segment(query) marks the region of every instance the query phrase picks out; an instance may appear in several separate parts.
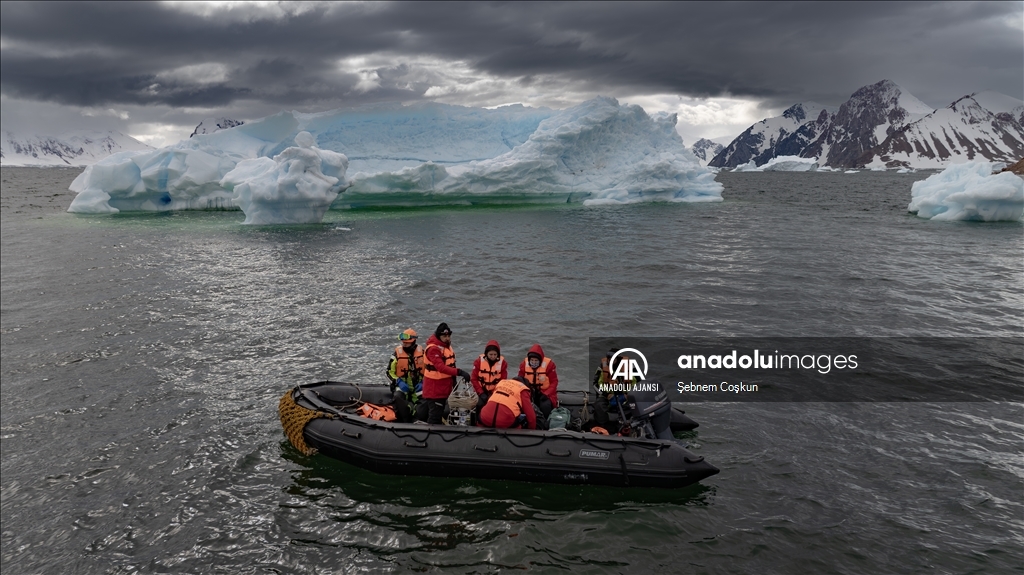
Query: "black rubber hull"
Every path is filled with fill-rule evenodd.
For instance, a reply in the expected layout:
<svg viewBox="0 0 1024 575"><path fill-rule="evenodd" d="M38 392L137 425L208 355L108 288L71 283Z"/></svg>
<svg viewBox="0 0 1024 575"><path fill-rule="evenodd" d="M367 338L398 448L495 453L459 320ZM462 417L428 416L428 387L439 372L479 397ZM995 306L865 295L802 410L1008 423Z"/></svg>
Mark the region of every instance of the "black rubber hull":
<svg viewBox="0 0 1024 575"><path fill-rule="evenodd" d="M325 386L317 387L321 393L325 394L325 398L337 404L358 399L372 403L383 404L390 403L392 394L386 386L357 386L349 384L330 384ZM573 418L578 418L585 403L591 418L593 418L595 394L581 391L565 391L558 394L560 405L569 409ZM697 428L699 424L687 416L683 410L674 404L672 408L671 431L676 432L690 431ZM617 412L613 411L609 415L610 419L617 422L619 417Z"/></svg>
<svg viewBox="0 0 1024 575"><path fill-rule="evenodd" d="M310 421L303 430L304 441L324 455L379 473L405 475L479 478L569 484L586 484L637 487L677 488L693 484L719 472L716 468L685 448L681 442L674 440L649 440L564 431L500 430L485 428L380 422L345 413L336 413L333 419L321 418ZM318 392L314 399L330 404L342 404L351 397L352 386L343 387L330 384L318 384L307 388ZM379 390L372 388L359 389L363 401L373 401ZM293 396L302 407L317 408L300 391Z"/></svg>
<svg viewBox="0 0 1024 575"><path fill-rule="evenodd" d="M568 408L574 418L579 417L585 401L591 417L593 417L594 394L581 391L563 391L558 394L560 406ZM673 405L672 410L670 427L673 432L679 432L692 431L700 425L689 417L685 413L680 407ZM617 411L613 410L609 415L610 421L617 422L619 418Z"/></svg>

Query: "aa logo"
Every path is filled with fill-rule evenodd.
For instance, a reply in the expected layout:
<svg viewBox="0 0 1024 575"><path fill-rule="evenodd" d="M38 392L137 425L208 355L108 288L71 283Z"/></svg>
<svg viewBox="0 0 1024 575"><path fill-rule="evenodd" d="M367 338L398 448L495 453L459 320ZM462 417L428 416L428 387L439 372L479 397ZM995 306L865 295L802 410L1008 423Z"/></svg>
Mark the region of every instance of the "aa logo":
<svg viewBox="0 0 1024 575"><path fill-rule="evenodd" d="M615 369L611 375L613 380L620 379L626 381L636 378L643 381L648 370L648 363L644 355L634 348L623 348L616 352L611 358L609 363ZM638 361L631 356L633 353L643 361L643 369L641 370ZM624 355L620 361L616 362L620 355Z"/></svg>

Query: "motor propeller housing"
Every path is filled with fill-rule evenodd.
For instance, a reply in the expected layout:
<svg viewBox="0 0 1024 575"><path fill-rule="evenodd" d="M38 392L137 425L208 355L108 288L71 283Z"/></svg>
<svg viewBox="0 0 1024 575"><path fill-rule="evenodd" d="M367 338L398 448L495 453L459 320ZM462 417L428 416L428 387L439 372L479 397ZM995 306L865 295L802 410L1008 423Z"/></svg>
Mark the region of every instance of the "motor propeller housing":
<svg viewBox="0 0 1024 575"><path fill-rule="evenodd" d="M646 427L646 434L662 439L674 439L671 429L671 400L669 394L659 382L640 382L634 384L634 390L627 395L627 404L633 423Z"/></svg>

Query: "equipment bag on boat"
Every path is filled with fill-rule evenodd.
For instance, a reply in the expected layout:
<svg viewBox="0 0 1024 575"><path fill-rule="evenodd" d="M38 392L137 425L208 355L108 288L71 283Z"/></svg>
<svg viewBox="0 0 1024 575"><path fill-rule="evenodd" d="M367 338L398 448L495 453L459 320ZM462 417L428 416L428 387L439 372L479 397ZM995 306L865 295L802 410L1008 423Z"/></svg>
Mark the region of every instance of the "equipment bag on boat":
<svg viewBox="0 0 1024 575"><path fill-rule="evenodd" d="M397 416L395 410L389 406L380 406L369 403L365 403L356 411L360 416L375 420L386 421L397 421Z"/></svg>
<svg viewBox="0 0 1024 575"><path fill-rule="evenodd" d="M565 430L571 419L571 414L569 410L563 407L559 407L552 410L548 418L548 430Z"/></svg>

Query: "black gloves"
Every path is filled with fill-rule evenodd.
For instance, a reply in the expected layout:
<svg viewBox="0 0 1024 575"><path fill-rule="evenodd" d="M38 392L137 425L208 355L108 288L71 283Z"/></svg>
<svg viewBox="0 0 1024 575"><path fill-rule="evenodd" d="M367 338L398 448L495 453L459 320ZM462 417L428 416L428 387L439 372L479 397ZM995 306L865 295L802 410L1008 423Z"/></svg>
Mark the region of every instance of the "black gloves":
<svg viewBox="0 0 1024 575"><path fill-rule="evenodd" d="M460 369L458 369L458 376L466 380L466 381L470 381L471 377L469 373L464 370Z"/></svg>

